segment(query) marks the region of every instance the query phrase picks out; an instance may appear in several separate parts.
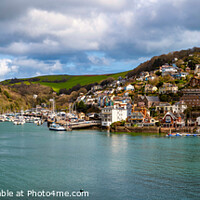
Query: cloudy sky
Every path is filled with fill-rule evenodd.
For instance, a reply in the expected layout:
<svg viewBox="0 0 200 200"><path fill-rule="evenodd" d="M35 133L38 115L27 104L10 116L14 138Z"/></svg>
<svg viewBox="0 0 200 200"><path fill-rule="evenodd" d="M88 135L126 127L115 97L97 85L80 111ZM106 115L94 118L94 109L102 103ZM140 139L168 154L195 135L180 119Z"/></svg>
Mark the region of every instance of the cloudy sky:
<svg viewBox="0 0 200 200"><path fill-rule="evenodd" d="M27 77L48 74L99 74L124 71L132 69L142 62L148 60L153 56L177 50L191 48L195 46L200 46L200 11L200 0L55 0L0 0L0 80L17 77Z"/></svg>

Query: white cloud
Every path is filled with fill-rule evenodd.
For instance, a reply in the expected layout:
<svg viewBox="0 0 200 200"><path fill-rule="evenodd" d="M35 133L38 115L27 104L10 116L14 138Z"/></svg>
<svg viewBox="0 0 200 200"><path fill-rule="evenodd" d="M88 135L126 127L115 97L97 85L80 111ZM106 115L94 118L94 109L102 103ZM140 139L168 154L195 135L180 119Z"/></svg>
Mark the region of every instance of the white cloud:
<svg viewBox="0 0 200 200"><path fill-rule="evenodd" d="M1 80L3 79L12 78L16 77L16 74L20 75L20 77L39 76L37 75L45 74L49 74L58 73L56 74L63 72L63 65L57 60L53 61L49 61L47 62L31 59L20 57L22 58L6 59L0 59L0 76Z"/></svg>
<svg viewBox="0 0 200 200"><path fill-rule="evenodd" d="M16 72L18 71L18 67L15 65L13 65L13 63L11 59L0 59L0 77L3 78L9 74L14 73L12 72Z"/></svg>
<svg viewBox="0 0 200 200"><path fill-rule="evenodd" d="M21 67L19 68L22 69L26 70L26 71L31 69L32 70L36 70L36 73L41 73L41 72L45 73L58 72L63 70L62 65L59 60L45 62L43 61L36 60L32 59L22 58L17 58L19 59L15 59L11 62L16 65Z"/></svg>

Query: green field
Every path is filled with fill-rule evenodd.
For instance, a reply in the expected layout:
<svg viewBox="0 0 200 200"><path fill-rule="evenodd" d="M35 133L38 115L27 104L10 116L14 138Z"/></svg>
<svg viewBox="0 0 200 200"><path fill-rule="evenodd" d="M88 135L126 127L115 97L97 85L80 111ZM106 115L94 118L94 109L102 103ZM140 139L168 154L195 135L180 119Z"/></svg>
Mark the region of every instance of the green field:
<svg viewBox="0 0 200 200"><path fill-rule="evenodd" d="M39 83L42 85L48 86L52 88L54 91L59 92L60 89L64 88L69 89L78 84L79 84L82 86L97 82L98 83L103 80L109 77L112 77L116 79L120 76L122 77L126 77L124 76L129 72L123 72L119 73L106 75L83 75L79 76L61 75L52 75L33 77L40 79L37 81L29 81L34 78L28 79L21 79L19 80L23 80L25 84L35 83ZM65 82L53 83L49 81L51 81L62 80L65 79L67 80ZM3 83L9 85L11 81L7 80L5 81L3 81ZM17 84L21 84L19 83L14 83Z"/></svg>

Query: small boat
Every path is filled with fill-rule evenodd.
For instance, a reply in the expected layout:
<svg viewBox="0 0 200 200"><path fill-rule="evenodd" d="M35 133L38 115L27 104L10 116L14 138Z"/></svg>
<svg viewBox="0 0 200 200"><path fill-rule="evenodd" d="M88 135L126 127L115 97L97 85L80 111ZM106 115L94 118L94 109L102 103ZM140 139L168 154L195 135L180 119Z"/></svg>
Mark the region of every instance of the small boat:
<svg viewBox="0 0 200 200"><path fill-rule="evenodd" d="M168 137L177 137L184 136L180 133L169 133L165 136Z"/></svg>
<svg viewBox="0 0 200 200"><path fill-rule="evenodd" d="M49 126L49 130L58 131L66 131L66 129L62 126L61 126L58 124L53 123Z"/></svg>
<svg viewBox="0 0 200 200"><path fill-rule="evenodd" d="M13 123L15 125L21 125L25 124L25 119L24 118L20 116L21 117L14 118Z"/></svg>
<svg viewBox="0 0 200 200"><path fill-rule="evenodd" d="M25 122L24 121L16 120L12 123L15 125L23 125Z"/></svg>
<svg viewBox="0 0 200 200"><path fill-rule="evenodd" d="M194 133L169 133L165 136L168 137L176 137L183 136L188 137L192 136L195 137L200 136L200 134Z"/></svg>

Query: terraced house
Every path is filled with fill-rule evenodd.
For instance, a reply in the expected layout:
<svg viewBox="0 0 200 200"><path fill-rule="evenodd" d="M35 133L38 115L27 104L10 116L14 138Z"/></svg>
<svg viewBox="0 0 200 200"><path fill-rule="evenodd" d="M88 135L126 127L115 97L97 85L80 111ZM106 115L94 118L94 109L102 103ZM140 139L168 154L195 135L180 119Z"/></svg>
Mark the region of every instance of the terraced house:
<svg viewBox="0 0 200 200"><path fill-rule="evenodd" d="M163 86L159 88L159 94L163 94L176 93L178 92L178 87L176 85L169 83L164 83L164 85Z"/></svg>

